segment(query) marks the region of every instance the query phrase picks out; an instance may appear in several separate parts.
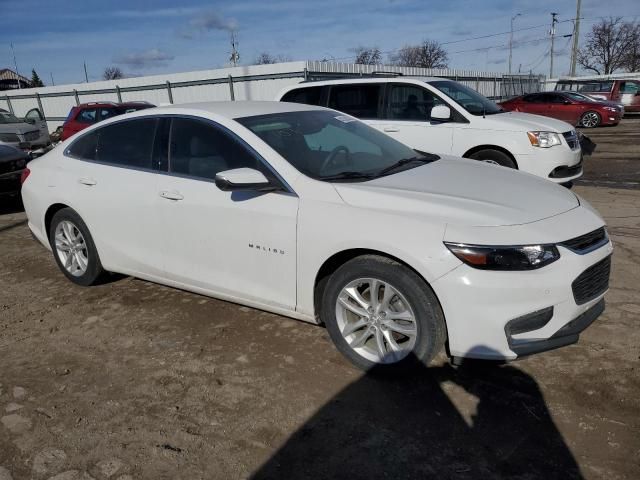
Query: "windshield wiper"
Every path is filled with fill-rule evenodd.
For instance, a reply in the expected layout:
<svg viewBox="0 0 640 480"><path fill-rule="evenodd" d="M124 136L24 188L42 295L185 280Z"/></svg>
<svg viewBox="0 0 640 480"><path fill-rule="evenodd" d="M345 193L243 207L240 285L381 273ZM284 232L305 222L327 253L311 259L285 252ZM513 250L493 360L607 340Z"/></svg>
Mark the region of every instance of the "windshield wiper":
<svg viewBox="0 0 640 480"><path fill-rule="evenodd" d="M345 171L333 175L325 176L321 176L317 178L320 180L327 181L350 180L367 180L371 179L375 177L373 174L369 174L361 172L353 171Z"/></svg>
<svg viewBox="0 0 640 480"><path fill-rule="evenodd" d="M403 159L399 160L393 164L388 166L377 172L376 176L383 176L387 174L397 170L406 165L417 162L422 163L429 163L433 161L438 160L440 157L434 154L425 154L419 156L408 158Z"/></svg>

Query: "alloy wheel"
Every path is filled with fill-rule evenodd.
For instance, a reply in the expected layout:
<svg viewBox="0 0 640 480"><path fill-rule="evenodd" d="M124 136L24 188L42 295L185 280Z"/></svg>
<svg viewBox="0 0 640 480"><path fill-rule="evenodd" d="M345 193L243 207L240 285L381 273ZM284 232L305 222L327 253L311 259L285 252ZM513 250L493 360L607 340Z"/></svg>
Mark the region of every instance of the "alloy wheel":
<svg viewBox="0 0 640 480"><path fill-rule="evenodd" d="M589 128L592 128L598 125L599 121L599 117L597 113L593 112L588 112L582 116L582 126Z"/></svg>
<svg viewBox="0 0 640 480"><path fill-rule="evenodd" d="M403 294L387 282L374 278L361 278L351 282L344 287L338 296L335 309L338 328L347 344L357 353L369 361L386 364L398 362L410 354L415 346L418 334L416 319L413 310Z"/></svg>
<svg viewBox="0 0 640 480"><path fill-rule="evenodd" d="M64 220L57 225L55 232L55 246L56 252L65 270L75 277L80 277L87 271L89 259L87 246L84 238L78 227L68 220Z"/></svg>

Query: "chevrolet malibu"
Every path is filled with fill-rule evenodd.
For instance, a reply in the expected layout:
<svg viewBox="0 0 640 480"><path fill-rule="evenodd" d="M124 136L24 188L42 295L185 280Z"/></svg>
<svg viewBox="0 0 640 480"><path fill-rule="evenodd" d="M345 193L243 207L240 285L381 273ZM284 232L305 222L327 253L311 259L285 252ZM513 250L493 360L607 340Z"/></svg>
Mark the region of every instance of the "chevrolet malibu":
<svg viewBox="0 0 640 480"><path fill-rule="evenodd" d="M602 219L590 205L569 190L534 176L494 165L416 151L344 113L320 107L276 102L226 102L163 107L120 116L90 127L30 164L21 191L31 231L50 250L63 275L76 284L90 286L106 272L117 272L326 326L338 350L359 367L401 370L417 362L427 363L444 347L451 358L510 359L570 344L603 312L612 248Z"/></svg>

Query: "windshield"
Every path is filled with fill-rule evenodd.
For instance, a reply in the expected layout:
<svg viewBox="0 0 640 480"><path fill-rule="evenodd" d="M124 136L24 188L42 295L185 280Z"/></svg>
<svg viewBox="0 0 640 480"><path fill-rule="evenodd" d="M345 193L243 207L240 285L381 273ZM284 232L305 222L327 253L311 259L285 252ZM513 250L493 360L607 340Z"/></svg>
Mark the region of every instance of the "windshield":
<svg viewBox="0 0 640 480"><path fill-rule="evenodd" d="M6 112L0 112L0 124L8 124L19 123L23 123L23 120L21 120L16 117L10 113Z"/></svg>
<svg viewBox="0 0 640 480"><path fill-rule="evenodd" d="M575 100L584 101L586 101L596 103L596 101L588 96L573 92L563 92L564 95L569 97Z"/></svg>
<svg viewBox="0 0 640 480"><path fill-rule="evenodd" d="M464 85L457 82L446 80L440 81L430 81L429 85L433 86L454 100L464 108L468 112L474 115L490 115L505 112L496 103L488 99L472 89Z"/></svg>
<svg viewBox="0 0 640 480"><path fill-rule="evenodd" d="M240 118L236 120L261 138L297 169L312 178L329 181L362 181L408 169L439 158L438 156L418 152L348 115L332 111L299 111Z"/></svg>

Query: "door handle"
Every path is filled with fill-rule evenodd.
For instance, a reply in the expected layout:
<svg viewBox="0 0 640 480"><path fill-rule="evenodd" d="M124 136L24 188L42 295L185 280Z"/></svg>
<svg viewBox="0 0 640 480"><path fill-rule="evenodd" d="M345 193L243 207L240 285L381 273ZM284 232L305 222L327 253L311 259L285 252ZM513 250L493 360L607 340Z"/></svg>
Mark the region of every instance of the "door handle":
<svg viewBox="0 0 640 480"><path fill-rule="evenodd" d="M94 179L88 178L81 178L77 181L81 184L88 186L93 186L97 184L97 183Z"/></svg>
<svg viewBox="0 0 640 480"><path fill-rule="evenodd" d="M399 132L399 128L395 127L385 127L383 128L384 132Z"/></svg>
<svg viewBox="0 0 640 480"><path fill-rule="evenodd" d="M165 191L161 191L160 194L161 197L166 199L176 201L185 199L184 198L184 196L177 192Z"/></svg>

